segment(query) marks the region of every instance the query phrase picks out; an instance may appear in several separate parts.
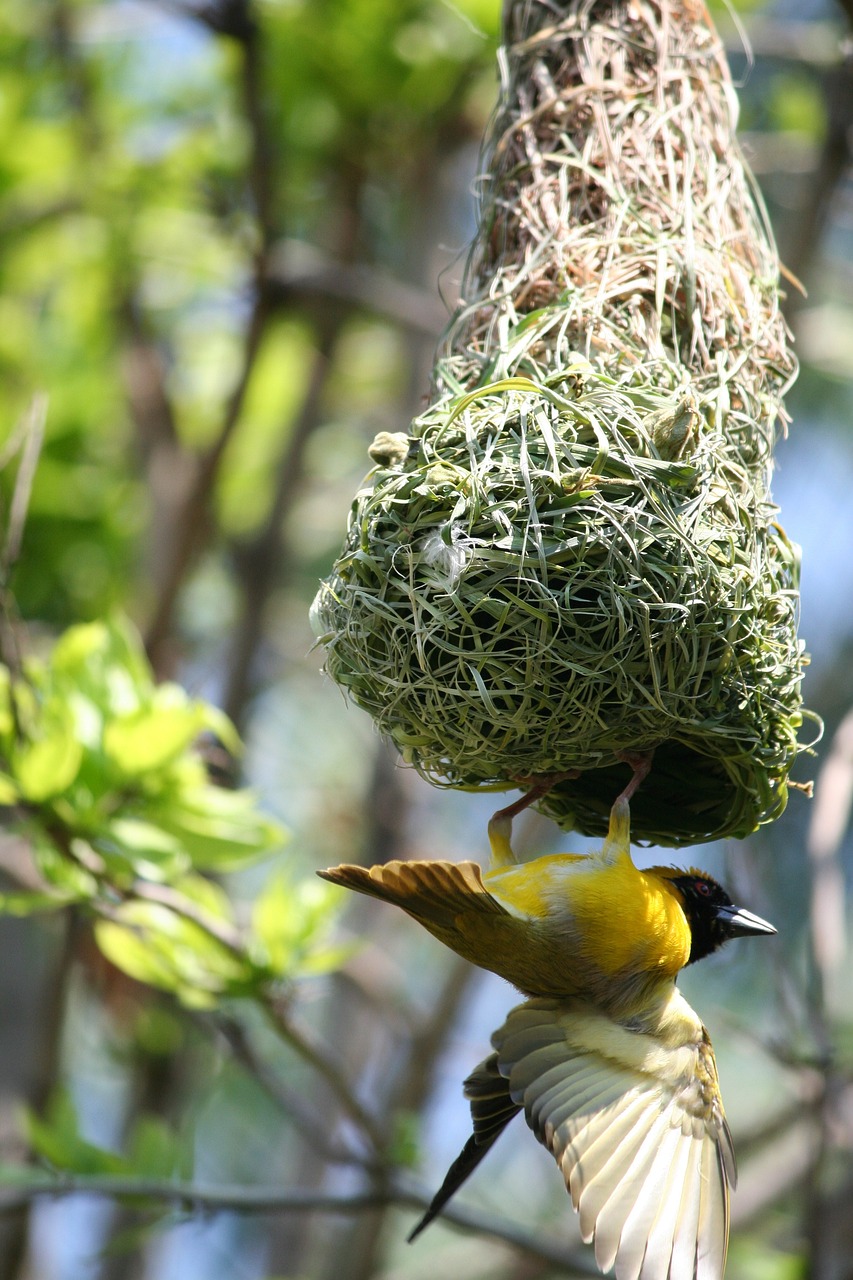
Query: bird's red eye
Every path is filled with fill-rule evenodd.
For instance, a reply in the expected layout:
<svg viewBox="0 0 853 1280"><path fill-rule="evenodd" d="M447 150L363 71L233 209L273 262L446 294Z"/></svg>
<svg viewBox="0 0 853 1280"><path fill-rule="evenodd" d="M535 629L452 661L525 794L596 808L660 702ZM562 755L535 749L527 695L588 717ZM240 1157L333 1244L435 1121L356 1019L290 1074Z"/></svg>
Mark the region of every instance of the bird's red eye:
<svg viewBox="0 0 853 1280"><path fill-rule="evenodd" d="M697 880L695 883L696 891L703 896L709 896L711 891L710 886L705 880Z"/></svg>

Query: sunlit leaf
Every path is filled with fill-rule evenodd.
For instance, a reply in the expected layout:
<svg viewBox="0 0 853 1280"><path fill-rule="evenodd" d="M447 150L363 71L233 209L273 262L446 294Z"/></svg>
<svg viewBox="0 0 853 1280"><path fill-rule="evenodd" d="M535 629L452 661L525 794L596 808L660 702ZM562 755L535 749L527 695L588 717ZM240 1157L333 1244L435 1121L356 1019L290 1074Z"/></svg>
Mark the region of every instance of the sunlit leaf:
<svg viewBox="0 0 853 1280"><path fill-rule="evenodd" d="M260 953L268 967L280 977L310 976L332 971L342 965L360 944L343 944L330 942L331 932L341 909L343 898L335 886L310 878L295 882L284 872L270 877L255 903L252 918L253 935L260 945Z"/></svg>
<svg viewBox="0 0 853 1280"><path fill-rule="evenodd" d="M249 961L236 954L200 925L161 904L129 900L119 907L111 920L98 921L95 928L98 945L112 963L137 980L171 992L187 1005L200 1008L213 1006L222 995L248 989L257 979L256 971Z"/></svg>
<svg viewBox="0 0 853 1280"><path fill-rule="evenodd" d="M215 920L231 920L233 913L232 904L227 892L219 883L202 875L191 873L179 876L171 886L192 904L200 908Z"/></svg>
<svg viewBox="0 0 853 1280"><path fill-rule="evenodd" d="M153 689L153 678L139 636L127 620L118 614L108 620L78 625L69 628L61 635L52 653L50 666L55 679L66 687L71 686L91 700L105 717L131 715L150 697Z"/></svg>
<svg viewBox="0 0 853 1280"><path fill-rule="evenodd" d="M52 1096L44 1116L40 1117L31 1111L25 1112L24 1119L26 1134L34 1152L57 1168L80 1174L117 1174L126 1171L125 1161L119 1156L88 1141L81 1135L76 1111L69 1094L62 1089Z"/></svg>
<svg viewBox="0 0 853 1280"><path fill-rule="evenodd" d="M37 892L22 892L0 894L0 913L18 917L58 910L75 900L71 897Z"/></svg>
<svg viewBox="0 0 853 1280"><path fill-rule="evenodd" d="M17 744L11 755L12 771L23 798L35 804L66 791L76 776L82 759L82 747L76 735L72 716L57 700L53 700L45 709L35 737Z"/></svg>
<svg viewBox="0 0 853 1280"><path fill-rule="evenodd" d="M282 845L285 834L280 826L257 809L254 793L246 790L234 791L206 785L186 788L167 805L151 806L150 815L179 841L197 869L220 871L231 870L255 861Z"/></svg>
<svg viewBox="0 0 853 1280"><path fill-rule="evenodd" d="M155 824L134 818L116 818L104 826L96 841L99 848L106 844L115 847L125 856L136 875L143 879L158 880L170 880L189 866L189 858L178 840Z"/></svg>
<svg viewBox="0 0 853 1280"><path fill-rule="evenodd" d="M37 826L33 825L30 831L35 864L44 880L69 901L82 901L95 897L98 892L97 880L90 870L69 852L64 852ZM90 854L95 857L94 850L89 849Z"/></svg>
<svg viewBox="0 0 853 1280"><path fill-rule="evenodd" d="M205 725L205 716L202 707L189 701L184 693L176 686L164 687L158 703L112 721L106 725L104 732L104 750L112 762L130 779L162 767L189 747Z"/></svg>

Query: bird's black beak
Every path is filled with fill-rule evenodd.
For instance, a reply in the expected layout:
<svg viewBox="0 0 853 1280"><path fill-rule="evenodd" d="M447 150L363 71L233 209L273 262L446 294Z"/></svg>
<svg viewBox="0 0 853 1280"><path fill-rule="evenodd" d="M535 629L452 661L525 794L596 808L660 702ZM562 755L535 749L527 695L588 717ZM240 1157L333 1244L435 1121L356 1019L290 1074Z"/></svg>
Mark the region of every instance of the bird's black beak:
<svg viewBox="0 0 853 1280"><path fill-rule="evenodd" d="M733 905L728 905L717 908L717 919L722 925L729 938L754 935L770 935L778 933L776 928L764 919L743 908L739 908Z"/></svg>

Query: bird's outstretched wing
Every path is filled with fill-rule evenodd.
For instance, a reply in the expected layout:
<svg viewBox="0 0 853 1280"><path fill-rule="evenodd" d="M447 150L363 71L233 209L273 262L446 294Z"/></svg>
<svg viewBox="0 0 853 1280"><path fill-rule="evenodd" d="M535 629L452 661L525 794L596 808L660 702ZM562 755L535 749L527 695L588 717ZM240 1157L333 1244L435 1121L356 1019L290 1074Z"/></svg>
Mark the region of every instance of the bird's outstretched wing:
<svg viewBox="0 0 853 1280"><path fill-rule="evenodd" d="M349 863L317 872L321 878L401 907L447 946L475 962L491 967L479 952L487 948L489 937L476 922L485 916L514 924L506 909L485 889L479 864L469 861L457 863L438 861L394 861L368 868ZM486 941L472 951L471 939L478 940L483 935Z"/></svg>
<svg viewBox="0 0 853 1280"><path fill-rule="evenodd" d="M498 1069L507 1079L512 1100L524 1109L529 1126L558 1162L579 1217L583 1239L594 1242L596 1261L604 1272L615 1266L616 1280L722 1280L728 1238L729 1188L737 1179L731 1140L720 1102L713 1054L703 1026L679 995L673 991L674 1014L659 1036L622 1027L590 1009L548 1000L531 1000L512 1011L494 1039Z"/></svg>
<svg viewBox="0 0 853 1280"><path fill-rule="evenodd" d="M512 1101L507 1080L499 1073L496 1054L492 1054L475 1069L464 1083L465 1096L470 1100L474 1131L457 1158L449 1168L443 1182L426 1212L408 1236L409 1243L438 1215L450 1199L476 1168L508 1124L521 1109L520 1105Z"/></svg>

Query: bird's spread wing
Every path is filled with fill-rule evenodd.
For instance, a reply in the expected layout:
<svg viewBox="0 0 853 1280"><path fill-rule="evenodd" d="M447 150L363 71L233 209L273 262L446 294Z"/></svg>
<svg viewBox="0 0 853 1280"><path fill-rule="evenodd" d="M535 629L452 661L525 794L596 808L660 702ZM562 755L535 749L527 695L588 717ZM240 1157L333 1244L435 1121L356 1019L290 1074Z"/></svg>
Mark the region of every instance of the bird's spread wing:
<svg viewBox="0 0 853 1280"><path fill-rule="evenodd" d="M347 864L317 872L322 878L399 906L423 925L441 941L465 957L488 967L488 958L471 951L470 936L477 938L482 931L475 923L484 917L510 919L508 911L486 890L479 865L470 861L455 863L444 861L392 861L369 868ZM490 936L486 932L484 947Z"/></svg>
<svg viewBox="0 0 853 1280"><path fill-rule="evenodd" d="M729 1186L735 1183L735 1169L731 1140L720 1102L713 1056L705 1031L688 1006L683 1037L670 1026L665 1037L628 1030L590 1009L547 1000L532 1000L512 1011L502 1029L493 1037L500 1072L507 1077L513 1102L524 1107L529 1126L557 1160L579 1217L584 1240L594 1240L596 1261L604 1272L615 1266L616 1280L722 1280L728 1236Z"/></svg>
<svg viewBox="0 0 853 1280"><path fill-rule="evenodd" d="M475 1069L465 1082L465 1094L470 1100L474 1132L448 1170L443 1182L426 1211L408 1237L409 1243L438 1215L450 1199L476 1168L508 1124L522 1108L511 1099L508 1082L499 1072L496 1054L492 1054Z"/></svg>

